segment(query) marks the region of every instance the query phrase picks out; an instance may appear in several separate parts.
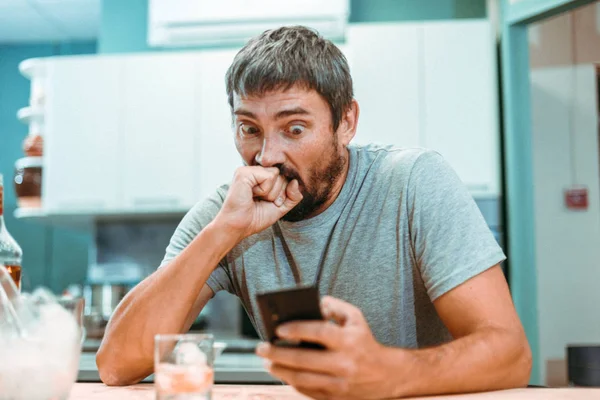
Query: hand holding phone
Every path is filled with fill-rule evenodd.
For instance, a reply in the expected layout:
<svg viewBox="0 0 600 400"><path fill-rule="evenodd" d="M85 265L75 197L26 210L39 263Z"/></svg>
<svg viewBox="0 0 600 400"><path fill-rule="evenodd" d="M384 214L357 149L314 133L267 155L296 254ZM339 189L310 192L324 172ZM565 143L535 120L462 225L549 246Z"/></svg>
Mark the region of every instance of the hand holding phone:
<svg viewBox="0 0 600 400"><path fill-rule="evenodd" d="M292 321L324 320L320 308L320 297L317 288L313 286L307 286L261 293L256 296L257 300L267 336L269 342L279 346L324 349L322 345L315 343L302 342L298 343L287 341L276 336L276 328L281 324Z"/></svg>

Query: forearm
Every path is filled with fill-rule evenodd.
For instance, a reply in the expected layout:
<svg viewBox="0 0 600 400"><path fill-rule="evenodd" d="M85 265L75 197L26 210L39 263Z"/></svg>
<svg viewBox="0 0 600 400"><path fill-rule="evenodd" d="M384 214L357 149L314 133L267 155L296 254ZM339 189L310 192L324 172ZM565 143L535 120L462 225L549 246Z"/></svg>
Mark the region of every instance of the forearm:
<svg viewBox="0 0 600 400"><path fill-rule="evenodd" d="M400 349L386 349L384 356L390 382L396 382L393 393L402 396L413 396L449 393L461 393L494 390L526 386L529 380L531 365L531 354L525 335L521 332L512 332L497 328L488 328L434 348L408 351ZM394 376L394 370L409 371L407 376ZM409 363L400 367L398 363Z"/></svg>
<svg viewBox="0 0 600 400"><path fill-rule="evenodd" d="M116 385L133 383L152 372L154 336L161 333L176 333L186 331L193 321L192 311L202 289L205 285L210 275L218 263L235 244L226 230L214 223L208 225L173 261L158 270L138 285L124 298L115 311L107 327L105 335L97 356L97 363L104 382Z"/></svg>

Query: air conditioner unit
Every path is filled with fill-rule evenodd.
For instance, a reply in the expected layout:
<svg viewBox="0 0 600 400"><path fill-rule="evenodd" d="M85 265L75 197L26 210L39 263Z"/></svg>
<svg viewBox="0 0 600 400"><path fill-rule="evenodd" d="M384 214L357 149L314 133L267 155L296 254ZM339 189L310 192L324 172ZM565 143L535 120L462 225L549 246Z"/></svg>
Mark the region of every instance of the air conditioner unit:
<svg viewBox="0 0 600 400"><path fill-rule="evenodd" d="M315 29L322 35L332 40L343 40L349 13L349 0L187 0L149 0L148 44L152 47L174 47L236 45L245 43L248 39L266 30L286 25L303 25Z"/></svg>

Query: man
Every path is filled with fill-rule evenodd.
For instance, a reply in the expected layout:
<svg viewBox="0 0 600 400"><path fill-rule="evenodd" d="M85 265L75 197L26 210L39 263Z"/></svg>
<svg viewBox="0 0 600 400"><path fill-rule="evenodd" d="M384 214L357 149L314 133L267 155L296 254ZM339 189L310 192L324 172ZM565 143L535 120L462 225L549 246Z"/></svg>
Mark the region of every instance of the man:
<svg viewBox="0 0 600 400"><path fill-rule="evenodd" d="M505 258L468 192L439 154L421 149L349 145L356 131L360 110L352 92L352 83L346 59L333 44L304 27L291 27L268 31L248 43L236 56L226 76L229 101L233 114L236 146L246 165L237 170L231 183L194 207L183 219L172 239L161 267L126 296L112 317L97 358L101 379L108 385L133 384L152 372L153 338L156 333L185 332L214 293L222 289L238 295L263 338L264 333L255 298L256 292L312 283L319 268L323 271L318 283L325 318L336 322L288 323L277 332L283 338L321 343L326 350L291 349L262 344L257 350L273 375L313 398L384 398L517 387L527 385L531 366L530 350L499 265ZM390 115L390 129L394 129L394 115Z"/></svg>

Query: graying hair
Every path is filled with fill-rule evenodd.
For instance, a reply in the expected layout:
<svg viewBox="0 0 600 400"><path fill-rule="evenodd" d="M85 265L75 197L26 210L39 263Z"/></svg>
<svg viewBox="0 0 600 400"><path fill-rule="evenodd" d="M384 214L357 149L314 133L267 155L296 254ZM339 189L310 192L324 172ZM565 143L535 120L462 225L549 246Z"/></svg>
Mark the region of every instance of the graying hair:
<svg viewBox="0 0 600 400"><path fill-rule="evenodd" d="M274 90L285 90L297 85L308 90L314 90L323 97L330 107L333 130L336 131L344 114L351 105L353 97L352 79L347 61L342 52L330 41L325 39L316 32L303 26L291 26L266 31L248 42L236 55L226 74L226 83L229 106L233 109L234 92L243 97L252 96L260 96Z"/></svg>

